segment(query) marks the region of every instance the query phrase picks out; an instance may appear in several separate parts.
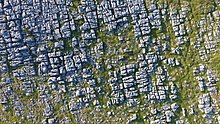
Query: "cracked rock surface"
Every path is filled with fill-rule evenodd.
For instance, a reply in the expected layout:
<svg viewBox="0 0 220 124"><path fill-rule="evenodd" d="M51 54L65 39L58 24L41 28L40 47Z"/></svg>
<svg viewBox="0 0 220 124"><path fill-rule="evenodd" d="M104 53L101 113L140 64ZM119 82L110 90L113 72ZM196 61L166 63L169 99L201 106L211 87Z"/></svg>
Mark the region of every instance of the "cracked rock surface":
<svg viewBox="0 0 220 124"><path fill-rule="evenodd" d="M106 124L129 124L133 123L154 124L168 123L177 124L220 124L220 80L220 0L214 0L117 0L0 0L0 124L72 124L83 123Z"/></svg>

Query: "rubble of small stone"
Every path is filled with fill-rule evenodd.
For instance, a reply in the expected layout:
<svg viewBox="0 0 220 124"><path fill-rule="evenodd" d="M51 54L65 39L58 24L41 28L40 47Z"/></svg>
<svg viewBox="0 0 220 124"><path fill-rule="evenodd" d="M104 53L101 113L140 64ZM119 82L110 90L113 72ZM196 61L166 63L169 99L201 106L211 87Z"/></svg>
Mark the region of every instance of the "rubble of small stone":
<svg viewBox="0 0 220 124"><path fill-rule="evenodd" d="M121 123L142 123L157 124L164 123L187 124L220 124L220 85L219 81L220 71L219 41L220 37L220 1L216 0L205 1L199 0L180 0L174 1L168 0L56 0L0 0L0 123L20 124L27 123L57 124L90 123Z"/></svg>

